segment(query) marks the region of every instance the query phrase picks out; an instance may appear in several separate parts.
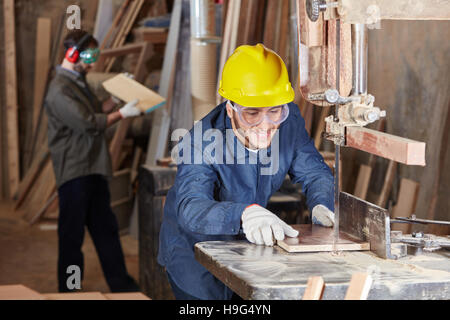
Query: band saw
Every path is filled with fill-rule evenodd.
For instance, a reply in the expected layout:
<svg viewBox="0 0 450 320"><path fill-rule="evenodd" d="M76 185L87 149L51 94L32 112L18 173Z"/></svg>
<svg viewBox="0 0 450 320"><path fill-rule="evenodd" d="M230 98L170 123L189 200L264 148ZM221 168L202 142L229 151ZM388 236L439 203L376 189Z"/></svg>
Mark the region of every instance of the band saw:
<svg viewBox="0 0 450 320"><path fill-rule="evenodd" d="M348 283L352 271L378 270L378 280L368 298L381 299L388 297L407 299L435 298L450 299L450 294L450 238L417 232L403 235L400 231L391 231L391 223L450 224L450 222L418 219L414 216L391 219L388 210L339 190L339 179L340 147L351 147L407 165L425 165L425 143L368 129L364 127L387 116L386 111L374 105L376 98L367 92L368 29L373 28L383 19L436 20L450 20L450 3L446 1L425 0L419 1L420 7L408 5L409 1L355 0L328 1L322 0L297 0L298 50L299 79L300 91L304 99L318 107L335 106L335 113L325 118L325 131L322 136L335 144L335 225L333 231L333 252L339 252L340 235L345 234L357 240L369 243L370 251L357 251L334 255L329 252L303 253L289 253L278 246L261 248L244 242L206 242L196 244L195 252L197 260L212 273L242 297L250 299L300 299L305 287L308 276L322 274L331 284L324 298L337 299L342 298L344 283ZM416 257L425 251L431 262Z"/></svg>

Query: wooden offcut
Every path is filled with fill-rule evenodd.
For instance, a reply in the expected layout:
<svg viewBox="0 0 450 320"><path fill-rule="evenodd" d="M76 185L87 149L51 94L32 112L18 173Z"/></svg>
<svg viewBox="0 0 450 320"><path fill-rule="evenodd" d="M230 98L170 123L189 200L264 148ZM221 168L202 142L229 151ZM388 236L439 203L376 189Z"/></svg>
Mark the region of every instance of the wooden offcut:
<svg viewBox="0 0 450 320"><path fill-rule="evenodd" d="M165 103L165 99L153 91L136 81L130 78L123 74L119 74L103 83L103 87L110 93L116 97L126 102L130 102L136 99L139 99L137 106L142 112L149 112L161 106Z"/></svg>
<svg viewBox="0 0 450 320"><path fill-rule="evenodd" d="M302 300L321 300L325 284L323 278L319 276L316 276L308 278L307 285Z"/></svg>
<svg viewBox="0 0 450 320"><path fill-rule="evenodd" d="M425 143L401 137L396 136L373 130L361 127L347 127L346 132L346 146L355 148L369 153L405 164L410 165L416 165L425 166Z"/></svg>
<svg viewBox="0 0 450 320"><path fill-rule="evenodd" d="M18 120L18 108L17 85L16 60L15 25L15 12L14 8L15 0L5 0L3 3L4 25L4 36L5 50L4 54L5 78L5 91L6 113L6 135L7 139L8 173L9 196L14 195L18 188L20 176L19 165L19 143Z"/></svg>
<svg viewBox="0 0 450 320"><path fill-rule="evenodd" d="M289 252L325 252L334 250L334 237L333 228L328 228L316 225L305 224L303 225L292 225L293 228L299 231L298 237L294 238L287 237L283 240L277 241L277 245ZM370 246L368 242L360 241L350 236L343 232L340 232L339 239L336 245L336 249L339 251L347 251L370 250Z"/></svg>
<svg viewBox="0 0 450 320"><path fill-rule="evenodd" d="M368 296L373 280L371 276L366 273L356 273L353 274L348 288L346 293L345 300L366 300Z"/></svg>

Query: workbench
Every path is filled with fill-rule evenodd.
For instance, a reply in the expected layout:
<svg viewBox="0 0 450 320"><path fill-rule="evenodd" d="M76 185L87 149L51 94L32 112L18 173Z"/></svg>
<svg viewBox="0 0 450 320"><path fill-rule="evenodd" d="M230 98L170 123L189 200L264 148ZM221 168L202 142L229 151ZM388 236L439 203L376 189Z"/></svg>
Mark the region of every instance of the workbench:
<svg viewBox="0 0 450 320"><path fill-rule="evenodd" d="M450 251L444 249L433 253L427 253L417 256L408 256L395 260L382 259L369 251L340 252L337 256L331 252L309 253L288 253L278 246L270 247L254 245L245 240L235 241L215 241L196 243L195 248L195 257L209 271L243 299L264 300L274 299L297 300L302 299L306 286L308 278L312 276L323 276L325 287L322 299L343 299L347 289L352 275L356 272L370 272L374 280L368 296L369 300L388 299L402 300L411 299L450 299Z"/></svg>

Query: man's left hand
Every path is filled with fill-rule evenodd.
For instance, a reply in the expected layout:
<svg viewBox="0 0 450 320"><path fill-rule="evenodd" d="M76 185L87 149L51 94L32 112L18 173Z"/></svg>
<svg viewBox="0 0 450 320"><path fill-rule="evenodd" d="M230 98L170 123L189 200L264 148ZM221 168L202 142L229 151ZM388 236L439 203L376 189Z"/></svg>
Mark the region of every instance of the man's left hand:
<svg viewBox="0 0 450 320"><path fill-rule="evenodd" d="M312 220L313 224L321 225L322 226L326 227L330 227L334 226L335 216L334 212L333 212L326 207L322 205L318 205L313 208L312 213Z"/></svg>

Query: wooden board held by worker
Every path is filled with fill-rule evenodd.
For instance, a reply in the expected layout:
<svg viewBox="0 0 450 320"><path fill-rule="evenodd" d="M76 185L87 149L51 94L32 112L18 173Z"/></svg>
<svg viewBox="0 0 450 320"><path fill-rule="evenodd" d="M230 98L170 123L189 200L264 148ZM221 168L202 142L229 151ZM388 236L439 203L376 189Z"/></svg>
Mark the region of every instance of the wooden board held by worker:
<svg viewBox="0 0 450 320"><path fill-rule="evenodd" d="M333 243L334 239L333 232L334 232L332 228L328 228L316 225L304 224L300 225L292 225L293 228L299 231L298 237L294 238L287 237L283 240L277 241L277 245L289 252L320 252L333 251L334 248ZM353 238L341 231L337 245L337 250L342 251L353 251L358 250L365 251L370 250L370 243Z"/></svg>
<svg viewBox="0 0 450 320"><path fill-rule="evenodd" d="M153 111L165 104L165 98L159 95L138 82L128 77L124 74L120 74L116 76L103 82L103 88L111 94L127 103L137 99L139 100L137 107L144 113L148 113Z"/></svg>

